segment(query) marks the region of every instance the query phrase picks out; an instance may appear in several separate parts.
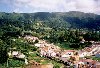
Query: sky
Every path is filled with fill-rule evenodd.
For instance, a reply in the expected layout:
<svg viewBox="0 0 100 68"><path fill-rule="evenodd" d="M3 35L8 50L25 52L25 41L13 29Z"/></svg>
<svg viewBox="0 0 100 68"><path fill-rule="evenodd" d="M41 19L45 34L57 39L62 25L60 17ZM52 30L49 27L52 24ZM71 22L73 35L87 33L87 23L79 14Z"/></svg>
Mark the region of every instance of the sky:
<svg viewBox="0 0 100 68"><path fill-rule="evenodd" d="M0 12L10 12L23 13L27 13L42 12L64 12L75 11L79 11L87 13L91 13L100 14L100 0L0 0Z"/></svg>

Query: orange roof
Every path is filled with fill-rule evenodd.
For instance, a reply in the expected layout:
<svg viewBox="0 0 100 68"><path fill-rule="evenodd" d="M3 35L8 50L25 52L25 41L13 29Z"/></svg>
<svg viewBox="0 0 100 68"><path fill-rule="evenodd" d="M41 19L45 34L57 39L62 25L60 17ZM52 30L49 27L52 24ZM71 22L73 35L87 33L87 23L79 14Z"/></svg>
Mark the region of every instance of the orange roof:
<svg viewBox="0 0 100 68"><path fill-rule="evenodd" d="M85 48L84 50L88 52L89 52L93 49L89 48Z"/></svg>
<svg viewBox="0 0 100 68"><path fill-rule="evenodd" d="M94 64L96 64L97 61L90 59L81 59L83 60L79 60L83 62L88 62Z"/></svg>
<svg viewBox="0 0 100 68"><path fill-rule="evenodd" d="M49 48L50 47L44 47L43 50L47 51Z"/></svg>
<svg viewBox="0 0 100 68"><path fill-rule="evenodd" d="M64 50L62 53L62 55L67 53L68 52L75 52L75 50Z"/></svg>
<svg viewBox="0 0 100 68"><path fill-rule="evenodd" d="M96 65L100 65L100 61L99 63L98 61Z"/></svg>
<svg viewBox="0 0 100 68"><path fill-rule="evenodd" d="M75 52L75 50L65 50L65 52Z"/></svg>

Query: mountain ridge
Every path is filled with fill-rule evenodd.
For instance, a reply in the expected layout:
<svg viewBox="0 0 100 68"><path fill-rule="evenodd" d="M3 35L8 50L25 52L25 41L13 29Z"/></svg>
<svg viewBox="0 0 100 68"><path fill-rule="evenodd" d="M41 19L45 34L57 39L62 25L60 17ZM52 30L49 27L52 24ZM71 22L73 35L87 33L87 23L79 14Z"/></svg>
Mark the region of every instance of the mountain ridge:
<svg viewBox="0 0 100 68"><path fill-rule="evenodd" d="M99 30L100 28L100 15L95 14L91 13L87 13L81 12L77 11L79 12L75 11L72 11L68 12L51 12L53 13L47 12L43 12L29 13L10 13L0 12L0 20L11 20L9 22L9 24L12 20L13 22L17 21L21 22L22 25L23 21L25 23L31 23L40 21L44 21L41 23L44 24L48 26L48 27L55 28L75 28L82 29L87 28L85 29L90 29L94 30L92 29ZM0 22L1 25L1 21Z"/></svg>

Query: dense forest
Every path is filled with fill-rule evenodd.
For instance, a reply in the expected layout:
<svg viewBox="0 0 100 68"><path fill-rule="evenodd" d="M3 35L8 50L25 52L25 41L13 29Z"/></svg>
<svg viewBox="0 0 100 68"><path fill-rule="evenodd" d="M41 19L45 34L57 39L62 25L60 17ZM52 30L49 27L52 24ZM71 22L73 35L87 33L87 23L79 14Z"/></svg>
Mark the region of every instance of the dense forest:
<svg viewBox="0 0 100 68"><path fill-rule="evenodd" d="M80 12L73 11L69 12L51 12L53 13L46 12L30 13L7 13L1 12L0 15L0 26L4 25L5 24L10 24L8 25L13 24L14 26L21 27L25 25L26 28L29 27L31 28L29 24L34 24L36 22L42 22L40 23L44 26L47 26L51 28L77 28L82 29L80 28L84 29L82 28L90 29L99 30L100 28L100 23L99 25L100 21L100 15L98 15L90 13L86 13Z"/></svg>

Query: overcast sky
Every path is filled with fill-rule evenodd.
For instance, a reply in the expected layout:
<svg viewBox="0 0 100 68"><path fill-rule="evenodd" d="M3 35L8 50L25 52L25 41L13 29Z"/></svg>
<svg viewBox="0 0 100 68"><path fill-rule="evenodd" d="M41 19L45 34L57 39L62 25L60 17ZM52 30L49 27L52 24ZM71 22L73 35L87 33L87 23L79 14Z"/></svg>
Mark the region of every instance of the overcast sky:
<svg viewBox="0 0 100 68"><path fill-rule="evenodd" d="M26 13L41 12L62 12L75 11L79 11L83 12L90 13L100 14L100 0L0 0L0 12L11 12Z"/></svg>

